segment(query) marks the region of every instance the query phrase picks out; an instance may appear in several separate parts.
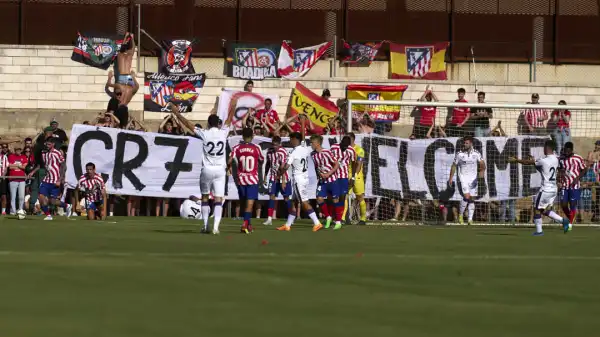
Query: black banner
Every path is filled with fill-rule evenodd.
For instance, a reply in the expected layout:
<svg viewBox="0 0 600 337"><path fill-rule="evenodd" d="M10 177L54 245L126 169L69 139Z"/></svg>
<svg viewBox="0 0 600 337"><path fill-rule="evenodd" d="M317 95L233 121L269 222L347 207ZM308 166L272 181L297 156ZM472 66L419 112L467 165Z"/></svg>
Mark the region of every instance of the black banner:
<svg viewBox="0 0 600 337"><path fill-rule="evenodd" d="M145 85L147 89L144 95L144 110L158 112L170 112L167 106L170 101L178 106L181 112L191 112L194 104L199 94L199 89L203 87L207 76L203 73L199 74L172 74L168 75L159 73L153 73L145 72Z"/></svg>
<svg viewBox="0 0 600 337"><path fill-rule="evenodd" d="M75 44L71 58L74 61L105 70L107 70L116 58L123 40L116 40L106 37L87 37L79 33Z"/></svg>
<svg viewBox="0 0 600 337"><path fill-rule="evenodd" d="M349 43L344 40L342 47L342 56L341 63L348 65L359 65L368 66L373 61L382 45L382 42L376 43L372 42L364 43Z"/></svg>
<svg viewBox="0 0 600 337"><path fill-rule="evenodd" d="M195 72L192 62L192 42L185 40L170 40L166 41L162 41L164 45L159 63L159 72L163 74L194 74Z"/></svg>
<svg viewBox="0 0 600 337"><path fill-rule="evenodd" d="M227 46L227 63L226 67L228 77L231 77L243 79L262 80L266 78L278 78L277 66L278 58L281 45L276 45L229 43Z"/></svg>

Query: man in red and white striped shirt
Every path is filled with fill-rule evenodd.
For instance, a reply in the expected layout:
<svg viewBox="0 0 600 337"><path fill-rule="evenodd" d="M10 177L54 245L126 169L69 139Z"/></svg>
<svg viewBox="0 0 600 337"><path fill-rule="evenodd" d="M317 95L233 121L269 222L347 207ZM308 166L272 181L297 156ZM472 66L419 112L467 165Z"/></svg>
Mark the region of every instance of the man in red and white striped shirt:
<svg viewBox="0 0 600 337"><path fill-rule="evenodd" d="M258 145L252 143L253 135L253 130L249 128L244 128L242 132L243 142L234 146L231 153L228 165L231 169L231 164L235 161L237 168L237 187L240 200L246 200L246 209L244 213L244 222L241 231L245 233L252 233L251 217L254 201L258 200L259 188L259 177L258 170L264 160L261 149Z"/></svg>
<svg viewBox="0 0 600 337"><path fill-rule="evenodd" d="M95 168L95 164L90 162L86 164L86 173L80 177L75 194L76 205L79 206L79 194L80 190L84 194L86 211L88 220L92 220L96 219L96 213L102 211L101 218L103 221L106 217L106 208L104 203L107 199L107 196L105 184L101 175L96 173Z"/></svg>
<svg viewBox="0 0 600 337"><path fill-rule="evenodd" d="M525 127L524 134L537 135L543 135L547 134L546 130L545 121L549 119L549 115L547 110L533 107L523 110ZM535 93L532 95L531 104L535 105L539 104L539 94Z"/></svg>
<svg viewBox="0 0 600 337"><path fill-rule="evenodd" d="M577 206L578 202L581 196L580 185L580 178L583 176L587 169L585 160L580 156L574 153L573 142L567 142L564 147L563 154L559 160L559 185L561 189L560 198L561 196L561 206L565 214L569 216L570 222L572 224L576 216Z"/></svg>
<svg viewBox="0 0 600 337"><path fill-rule="evenodd" d="M334 229L341 229L341 219L343 212L344 204L339 202L340 191L339 190L340 185L336 182L337 176L337 171L339 167L339 160L335 159L331 151L322 147L323 136L318 135L313 135L311 138L311 146L313 150L311 155L318 178L317 193L316 191L317 203L322 213L326 218L326 222L325 229L330 226L332 219L332 215L324 200L329 197L333 200L336 225Z"/></svg>
<svg viewBox="0 0 600 337"><path fill-rule="evenodd" d="M275 206L276 197L281 194L286 202L289 211L293 209L293 207L289 198L292 193L292 189L287 170L280 175L280 168L286 164L288 157L288 153L286 149L281 146L281 138L275 135L272 139L273 148L267 152L267 170L269 173L269 184L268 189L270 197L268 205L268 217L264 225L271 225Z"/></svg>
<svg viewBox="0 0 600 337"><path fill-rule="evenodd" d="M61 165L65 160L61 152L56 147L60 140L56 138L48 138L45 143L46 147L46 151L42 153L42 158L43 164L46 170L46 174L42 180L39 191L42 210L46 216L45 220L53 220L53 219L48 206L50 202L65 209L68 218L71 214L72 206L61 201L59 197L61 193L60 188L63 178L60 173L60 169ZM29 175L30 178L39 169L39 165Z"/></svg>

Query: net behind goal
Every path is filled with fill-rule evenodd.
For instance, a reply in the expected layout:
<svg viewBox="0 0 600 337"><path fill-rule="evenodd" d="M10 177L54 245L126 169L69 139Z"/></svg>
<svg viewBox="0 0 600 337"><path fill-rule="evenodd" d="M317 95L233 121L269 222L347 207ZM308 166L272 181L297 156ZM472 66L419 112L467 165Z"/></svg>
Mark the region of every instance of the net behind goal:
<svg viewBox="0 0 600 337"><path fill-rule="evenodd" d="M600 151L594 152L596 139L600 139L600 105L585 105L497 104L349 100L348 105L348 129L358 134L356 141L365 151L364 175L368 220L434 224L459 221L459 202L464 199L464 191L470 192L475 202L474 222L487 224L532 223L533 200L541 184L541 177L534 166L526 166L509 162L510 157L526 158L542 156L544 143L549 139L555 140L558 154L567 142L574 143L574 152L584 158L589 169L581 174L581 200L578 205L577 223L588 223L598 220L596 192ZM450 172L457 151L464 148L464 136L473 136L473 147L481 156L486 168L471 181L465 181L456 174L449 185ZM380 116L387 116L399 111L400 119L384 126L372 121ZM349 216L357 222L360 212L357 202L353 201ZM562 214L559 192L554 209ZM465 224L468 214L464 213Z"/></svg>

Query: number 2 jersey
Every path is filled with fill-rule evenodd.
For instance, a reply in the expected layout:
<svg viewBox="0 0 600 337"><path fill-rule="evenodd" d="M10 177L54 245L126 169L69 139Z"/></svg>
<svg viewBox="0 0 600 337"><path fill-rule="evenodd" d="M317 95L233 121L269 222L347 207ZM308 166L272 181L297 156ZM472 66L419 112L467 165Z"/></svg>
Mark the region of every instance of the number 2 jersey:
<svg viewBox="0 0 600 337"><path fill-rule="evenodd" d="M261 149L257 144L243 142L234 146L231 152L231 158L237 163L237 179L238 185L255 185L259 183L258 170L260 166L260 163L264 161Z"/></svg>
<svg viewBox="0 0 600 337"><path fill-rule="evenodd" d="M226 152L227 140L229 129L221 129L213 127L207 130L204 130L196 128L195 131L196 135L203 141L203 167L222 167L224 170L227 166Z"/></svg>
<svg viewBox="0 0 600 337"><path fill-rule="evenodd" d="M558 170L559 162L558 157L554 154L550 155L543 156L540 158L536 159L535 164L536 169L541 173L542 181L540 191L544 192L557 193L556 175Z"/></svg>

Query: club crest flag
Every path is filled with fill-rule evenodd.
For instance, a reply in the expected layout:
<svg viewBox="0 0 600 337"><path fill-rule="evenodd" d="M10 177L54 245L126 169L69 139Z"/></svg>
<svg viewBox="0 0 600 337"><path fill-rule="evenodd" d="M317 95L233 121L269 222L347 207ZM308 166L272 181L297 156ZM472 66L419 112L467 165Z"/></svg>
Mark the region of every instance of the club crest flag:
<svg viewBox="0 0 600 337"><path fill-rule="evenodd" d="M171 40L167 41L163 41L163 47L161 57L159 60L159 72L163 74L194 74L195 72L192 62L192 42L185 40Z"/></svg>
<svg viewBox="0 0 600 337"><path fill-rule="evenodd" d="M380 100L401 101L404 93L408 86L404 85L389 86L381 85L372 85L352 84L346 86L346 97L350 100ZM398 121L400 114L401 106L383 105L374 105L352 104L352 112L353 118L359 118L365 113L366 113L377 122L389 122Z"/></svg>
<svg viewBox="0 0 600 337"><path fill-rule="evenodd" d="M292 115L296 115L303 114L307 116L311 126L310 128L312 132L321 133L328 124L330 120L338 115L339 109L334 103L314 93L304 86L298 81L290 99L290 110Z"/></svg>
<svg viewBox="0 0 600 337"><path fill-rule="evenodd" d="M228 43L226 53L227 57L226 62L226 66L227 76L242 79L262 80L266 78L279 78L277 70L277 62L280 46L276 45L237 43Z"/></svg>
<svg viewBox="0 0 600 337"><path fill-rule="evenodd" d="M191 112L194 105L199 95L199 91L204 85L206 78L206 74L173 74L169 75L160 73L155 73L145 72L144 103L144 110L156 112L171 112L167 106L170 101L179 107L180 111L185 112Z"/></svg>
<svg viewBox="0 0 600 337"><path fill-rule="evenodd" d="M445 57L446 51L449 45L447 42L442 42L428 45L410 45L390 43L391 64L391 77L394 79L415 79L438 80L447 80Z"/></svg>
<svg viewBox="0 0 600 337"><path fill-rule="evenodd" d="M376 56L383 42L375 43L371 42L363 43L349 43L345 41L343 43L342 55L341 63L349 65L370 65Z"/></svg>
<svg viewBox="0 0 600 337"><path fill-rule="evenodd" d="M279 95L271 95L242 91L231 89L223 89L219 97L218 108L218 114L222 121L229 121L236 129L242 128L242 120L251 109L255 111L264 108L264 102L267 98L271 99L273 108L278 105Z"/></svg>
<svg viewBox="0 0 600 337"><path fill-rule="evenodd" d="M71 59L76 62L82 63L100 69L107 70L116 58L119 50L123 41L122 39L116 40L105 37L87 37L78 32L77 40L72 53ZM125 43L130 40L128 39Z"/></svg>
<svg viewBox="0 0 600 337"><path fill-rule="evenodd" d="M285 41L283 40L278 61L278 70L280 77L288 79L295 79L304 76L325 53L332 43L331 42L327 42L314 46L298 49L294 49Z"/></svg>

